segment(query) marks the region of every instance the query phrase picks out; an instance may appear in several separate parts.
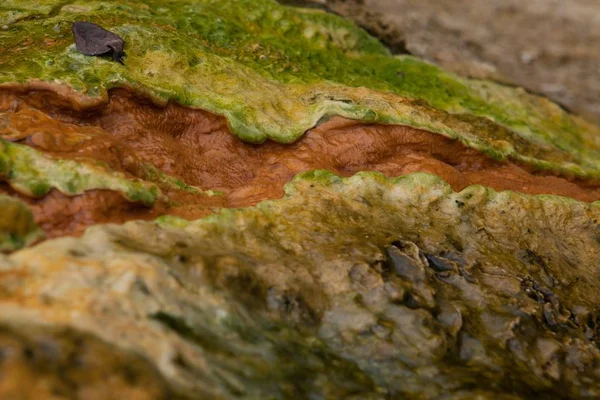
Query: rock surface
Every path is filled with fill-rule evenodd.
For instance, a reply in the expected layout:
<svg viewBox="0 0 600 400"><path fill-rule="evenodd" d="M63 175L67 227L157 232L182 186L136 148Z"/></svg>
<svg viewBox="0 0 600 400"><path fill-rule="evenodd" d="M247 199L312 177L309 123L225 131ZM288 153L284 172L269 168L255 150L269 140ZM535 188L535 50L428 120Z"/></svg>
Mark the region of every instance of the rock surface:
<svg viewBox="0 0 600 400"><path fill-rule="evenodd" d="M420 399L499 398L516 399L550 395L554 398L593 398L600 395L597 313L600 208L559 197L497 193L478 185L457 193L433 175L416 174L393 180L369 172L343 180L325 171L306 173L288 186L285 199L264 202L253 208L224 211L218 215L193 222L167 217L157 223L139 222L90 228L81 238L59 238L1 259L0 319L25 330L25 326L72 326L126 351L141 355L160 370L172 391L185 398L281 398L395 398Z"/></svg>
<svg viewBox="0 0 600 400"><path fill-rule="evenodd" d="M0 258L0 398L7 399L487 399L588 399L600 397L599 303L600 207L600 129L541 97L486 81L461 78L410 56L393 57L383 45L347 21L322 12L283 7L272 0L109 1L7 0L0 8L0 222ZM125 65L78 53L68 30L75 19L96 22L125 39Z"/></svg>
<svg viewBox="0 0 600 400"><path fill-rule="evenodd" d="M463 76L492 79L524 87L533 92L543 94L573 111L596 122L600 122L600 29L600 3L594 0L536 0L524 2L519 0L462 0L456 1L428 0L285 0L282 3L327 5L331 10L355 21L385 42L397 52L407 52L431 61Z"/></svg>
<svg viewBox="0 0 600 400"><path fill-rule="evenodd" d="M558 171L586 178L600 177L600 129L569 113L544 98L486 81L464 79L410 56L392 57L384 46L349 22L328 14L283 7L270 0L238 0L227 7L218 7L214 1L183 1L180 7L159 0L129 1L125 7L118 2L53 1L54 7L46 16L33 7L30 0L19 0L24 14L0 31L1 88L15 91L54 89L62 95L61 104L77 110L89 110L106 103L109 89L117 87L132 88L159 103L171 101L225 116L232 132L245 141L261 143L268 139L284 143L293 142L323 118L336 115L369 123L401 124L431 131L462 142L497 159L511 158L545 170ZM129 44L126 65L81 54L76 50L71 33L71 23L77 20L104 21ZM2 12L0 16L9 19L10 12Z"/></svg>
<svg viewBox="0 0 600 400"><path fill-rule="evenodd" d="M30 206L35 220L49 237L80 234L90 225L109 222L120 223L133 219L152 219L165 214L194 219L204 217L217 208L251 206L263 200L282 197L284 185L299 173L314 169L328 169L346 177L363 170L375 170L394 177L417 171L439 175L457 191L477 183L498 190L512 190L532 194L557 194L588 202L600 199L600 186L593 181L573 180L559 174L545 174L529 166L508 161L498 161L460 143L436 134L406 126L371 124L335 117L310 130L294 144L269 142L259 146L242 142L230 133L225 119L202 110L193 110L172 104L162 108L124 90L112 90L105 106L83 112L55 108L60 99L47 93L0 94L0 103L16 109L2 115L7 122L0 133L13 142L5 142L8 149L7 168L8 184L0 184L0 191L15 195ZM147 181L140 185L134 178ZM215 190L203 191L198 188L210 188Z"/></svg>

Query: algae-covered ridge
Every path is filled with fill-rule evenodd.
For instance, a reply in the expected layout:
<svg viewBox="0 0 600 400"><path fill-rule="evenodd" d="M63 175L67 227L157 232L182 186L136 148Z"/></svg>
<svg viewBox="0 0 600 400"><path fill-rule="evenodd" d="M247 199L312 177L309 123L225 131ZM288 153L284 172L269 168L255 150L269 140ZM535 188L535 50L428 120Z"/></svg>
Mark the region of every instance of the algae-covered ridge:
<svg viewBox="0 0 600 400"><path fill-rule="evenodd" d="M0 259L0 293L7 293L0 303L0 323L18 321L18 331L35 326L71 326L109 342L114 348L130 350L151 362L181 398L237 398L462 399L597 398L600 394L597 307L600 297L598 274L600 207L557 196L534 196L473 186L457 193L436 176L418 173L391 180L378 173L361 173L345 180L326 171L313 171L300 176L287 185L285 198L263 202L254 208L232 209L193 222L165 217L157 223L141 221L91 227L81 236L56 239ZM104 365L101 359L94 359L94 366Z"/></svg>
<svg viewBox="0 0 600 400"><path fill-rule="evenodd" d="M189 107L201 108L225 116L234 134L245 140L258 143L270 139L281 142L293 142L325 116L338 115L367 122L410 125L454 138L497 159L511 158L537 167L584 177L600 177L600 129L570 114L544 98L488 82L460 78L410 56L392 56L379 42L351 23L324 12L285 7L272 0L95 1L9 0L0 5L0 84L10 85L38 81L70 87L89 101L105 101L109 88L126 87L152 97L157 102L175 101ZM123 37L126 43L127 58L124 66L102 58L84 56L75 49L71 32L71 23L78 20L95 22Z"/></svg>
<svg viewBox="0 0 600 400"><path fill-rule="evenodd" d="M72 195L81 194L87 190L98 189L105 189L119 191L130 201L151 205L161 196L161 191L157 186L149 182L139 181L129 179L122 173L110 170L102 167L70 160L54 159L46 156L38 151L23 145L16 144L0 139L0 177L8 181L12 187L20 192L32 197L40 197L46 195L53 187L65 194ZM165 179L163 174L156 178Z"/></svg>

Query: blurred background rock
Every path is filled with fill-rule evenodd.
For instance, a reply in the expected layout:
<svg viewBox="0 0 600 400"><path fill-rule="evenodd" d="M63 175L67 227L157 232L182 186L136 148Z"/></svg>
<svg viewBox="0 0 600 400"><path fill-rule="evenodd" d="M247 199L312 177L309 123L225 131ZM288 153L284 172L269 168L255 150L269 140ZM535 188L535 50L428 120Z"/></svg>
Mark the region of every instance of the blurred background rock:
<svg viewBox="0 0 600 400"><path fill-rule="evenodd" d="M534 93L545 95L567 109L600 124L600 1L596 0L408 0L282 0L287 4L322 7L353 20L386 43L394 53L409 53L441 65L446 69L465 76L493 79L507 84L521 86Z"/></svg>

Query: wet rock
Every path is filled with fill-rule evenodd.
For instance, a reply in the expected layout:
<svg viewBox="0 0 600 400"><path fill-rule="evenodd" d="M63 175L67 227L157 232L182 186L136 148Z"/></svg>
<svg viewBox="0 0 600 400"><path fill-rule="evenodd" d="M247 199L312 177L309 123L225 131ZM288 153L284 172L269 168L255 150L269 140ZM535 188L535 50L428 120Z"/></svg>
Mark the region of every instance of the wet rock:
<svg viewBox="0 0 600 400"><path fill-rule="evenodd" d="M62 398L205 399L442 399L597 398L600 394L597 306L600 302L598 223L600 212L598 199L599 130L545 99L489 82L461 78L410 56L392 57L380 43L347 21L326 14L286 8L268 0L240 1L237 7L217 7L215 1L70 3L48 0L48 7L21 0L18 9L0 10L0 46L0 89L0 189L37 210L35 217L59 225L62 237L0 256L0 388L7 397ZM64 28L79 19L102 21L129 43L127 66L78 54ZM2 226L13 238L37 230L20 202ZM218 203L197 186L237 191Z"/></svg>
<svg viewBox="0 0 600 400"><path fill-rule="evenodd" d="M390 258L395 272L401 277L415 284L423 283L425 279L425 275L424 268L419 263L403 253L395 246L391 246L386 249L386 252Z"/></svg>
<svg viewBox="0 0 600 400"><path fill-rule="evenodd" d="M458 269L455 263L449 260L433 255L426 254L425 256L429 263L430 267L439 272L450 271L454 271Z"/></svg>
<svg viewBox="0 0 600 400"><path fill-rule="evenodd" d="M420 174L394 181L367 173L343 180L322 172L299 177L288 188L288 197L246 209L223 211L217 216L193 222L166 219L158 223L134 222L119 226L96 226L79 238L58 239L0 258L0 318L4 324L21 320L11 328L20 336L28 326L68 326L75 332L84 331L100 338L110 346L141 357L157 370L169 391L183 398L210 397L341 398L468 398L467 393L484 398L523 398L551 393L558 398L585 398L600 393L597 365L600 355L593 336L589 335L591 313L582 305L600 302L594 280L575 280L574 276L594 276L599 249L590 220L598 217L597 205L540 197L487 191L458 212L464 217L462 225L447 224L448 211L439 204L451 204L465 193L454 193L443 182ZM452 259L459 271L442 278L423 254L449 259L447 238L459 231L464 235L464 249ZM540 269L533 258L524 263L521 249L533 245L545 249L545 275L574 282L570 287L537 285ZM512 233L520 223L554 233L533 239ZM32 353L34 358L54 359L61 352L56 345L46 343ZM522 280L522 291L492 284L486 276ZM359 194L374 205L368 218L357 219L365 205L352 200ZM572 254L566 254L550 243L572 239ZM546 218L529 217L553 202L554 214ZM481 235L475 228L483 218L493 235ZM568 270L559 267L576 253L580 261ZM567 321L561 322L561 309L574 311ZM460 269L468 270L472 281L461 275ZM60 334L61 339L70 344L74 338ZM553 315L556 325L549 324L545 315ZM438 193L424 201L423 193ZM298 250L291 243L303 243Z"/></svg>

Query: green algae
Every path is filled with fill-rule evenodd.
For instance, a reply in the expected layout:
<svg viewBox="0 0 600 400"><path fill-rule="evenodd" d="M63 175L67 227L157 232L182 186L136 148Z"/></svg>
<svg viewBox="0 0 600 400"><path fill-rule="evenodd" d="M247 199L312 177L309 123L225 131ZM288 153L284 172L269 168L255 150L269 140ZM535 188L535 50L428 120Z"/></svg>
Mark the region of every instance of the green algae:
<svg viewBox="0 0 600 400"><path fill-rule="evenodd" d="M25 204L16 198L4 195L0 195L0 252L11 252L23 248L44 238L45 234L35 223L31 212Z"/></svg>
<svg viewBox="0 0 600 400"><path fill-rule="evenodd" d="M497 159L511 158L541 168L584 177L600 177L600 130L543 98L492 83L460 78L410 56L392 57L380 43L349 22L325 13L284 7L271 0L201 1L96 1L51 2L52 12L34 10L30 0L12 1L10 7L27 10L38 18L12 22L0 37L0 83L12 84L39 81L68 86L90 98L106 99L108 88L127 87L145 94L160 102L175 101L187 106L200 108L226 116L232 131L244 140L259 143L269 139L287 143L294 141L323 117L337 115L369 122L410 125L454 138ZM125 39L128 56L125 67L101 58L83 56L76 51L70 31L70 21L89 20L114 31Z"/></svg>
<svg viewBox="0 0 600 400"><path fill-rule="evenodd" d="M301 174L286 186L284 199L264 201L252 208L225 210L195 222L167 216L155 221L93 226L82 237L53 240L0 259L0 323L12 323L17 336L38 325L46 335L51 327L70 327L76 332L63 338L80 346L79 332L98 337L109 344L104 353L132 351L161 372L171 398L525 399L530 398L600 398L598 305L600 300L598 277L600 202L589 204L558 196L533 196L473 186L457 193L435 175L415 174L392 179L376 173L361 173L347 179L319 170ZM106 99L108 88L125 86L162 102L171 100L226 115L234 133L249 141L292 141L322 118L335 114L370 122L399 123L420 127L457 139L498 159L512 158L543 168L591 178L598 175L598 129L564 112L550 102L515 89L453 76L411 57L392 57L375 40L341 19L324 14L283 8L270 1L164 1L137 2L46 2L37 10L30 1L10 1L10 8L23 10L0 35L0 81L11 84L38 80L70 87L91 98ZM102 185L150 205L161 194L155 186L84 164L47 158L26 146L0 141L0 177L29 195L43 195L53 186L71 195ZM126 37L127 67L76 53L72 44L69 21L86 18ZM191 191L196 189L149 166L144 178L166 188ZM94 354L94 371L103 366L129 377L128 360L108 362ZM66 391L77 391L68 375ZM117 386L111 395L127 399Z"/></svg>
<svg viewBox="0 0 600 400"><path fill-rule="evenodd" d="M143 173L142 171L143 179L158 184L161 188L169 190L179 190L191 193L199 194L201 193L207 196L221 196L225 194L224 192L215 190L203 190L198 187L189 185L183 181L179 179L164 173L153 165L149 163L142 164Z"/></svg>
<svg viewBox="0 0 600 400"><path fill-rule="evenodd" d="M64 0L43 0L32 2L24 2L16 0L4 0L0 6L0 27L5 27L2 29L6 29L10 25L25 18L43 17L50 14L62 5L68 2Z"/></svg>
<svg viewBox="0 0 600 400"><path fill-rule="evenodd" d="M88 190L99 189L113 190L120 192L129 200L133 202L140 202L146 205L152 205L161 195L161 191L156 185L146 182L128 179L124 174L89 164L70 160L49 158L36 150L24 145L8 142L0 139L0 178L7 181L14 189L26 195L34 197L42 197L52 189L58 189L62 194L73 195L81 194Z"/></svg>
<svg viewBox="0 0 600 400"><path fill-rule="evenodd" d="M158 183L168 188L178 190L182 190L191 193L198 193L202 190L193 186L188 185L184 182L178 179L168 175L163 172L151 164L147 163L141 166L144 170L143 175L144 180L147 180L153 182Z"/></svg>

